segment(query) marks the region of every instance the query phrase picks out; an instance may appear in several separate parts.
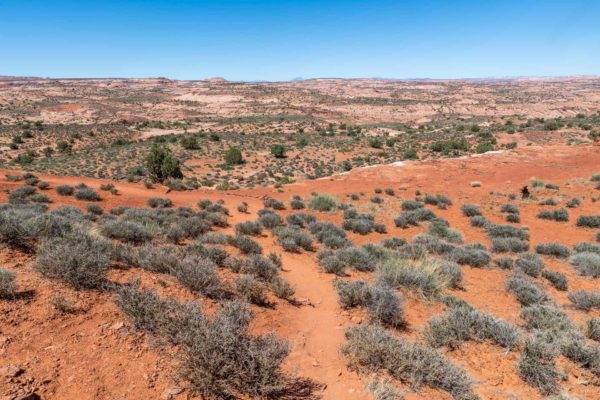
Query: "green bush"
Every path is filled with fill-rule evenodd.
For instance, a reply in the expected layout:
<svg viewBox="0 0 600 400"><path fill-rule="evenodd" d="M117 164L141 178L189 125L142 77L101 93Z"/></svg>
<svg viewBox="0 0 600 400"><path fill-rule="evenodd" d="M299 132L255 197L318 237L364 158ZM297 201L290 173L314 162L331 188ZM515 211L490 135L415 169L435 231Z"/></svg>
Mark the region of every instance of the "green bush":
<svg viewBox="0 0 600 400"><path fill-rule="evenodd" d="M285 156L286 150L284 145L280 144L273 144L270 149L271 154L277 158L284 158Z"/></svg>
<svg viewBox="0 0 600 400"><path fill-rule="evenodd" d="M224 159L227 164L234 165L238 165L243 163L244 162L241 150L237 148L233 147L231 147L225 152L224 157Z"/></svg>
<svg viewBox="0 0 600 400"><path fill-rule="evenodd" d="M181 171L180 162L174 157L169 149L156 143L154 143L145 158L145 166L149 177L155 182L162 182L170 178L179 179L183 179L183 174Z"/></svg>

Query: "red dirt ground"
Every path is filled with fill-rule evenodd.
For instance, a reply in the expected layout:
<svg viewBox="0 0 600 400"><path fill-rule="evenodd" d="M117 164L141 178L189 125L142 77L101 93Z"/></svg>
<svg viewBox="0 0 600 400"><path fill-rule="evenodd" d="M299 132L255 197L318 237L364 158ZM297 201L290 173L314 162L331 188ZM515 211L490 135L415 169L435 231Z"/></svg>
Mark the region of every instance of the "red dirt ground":
<svg viewBox="0 0 600 400"><path fill-rule="evenodd" d="M313 192L334 194L343 202L346 194L364 192L361 208L376 210L376 218L386 223L388 234L350 235L356 243L377 242L382 238L392 236L411 238L424 228L399 229L391 221L399 211L400 199L413 198L415 191L447 194L455 203L447 210L434 210L464 234L466 242L490 243L482 230L470 227L468 219L460 214L460 205L467 203L479 204L487 217L495 222L504 221L498 207L509 199L496 193L515 193L533 177L561 185L560 195L546 190L535 192L536 197L559 197L562 204L575 195L583 198L582 207L570 210L570 222L562 223L541 220L534 217L542 207L535 201L514 201L521 209L522 224L529 227L532 245L543 242L559 241L569 246L584 241L593 242L595 230L576 228L574 222L578 215L600 213L600 194L589 182L589 176L600 171L600 146L531 146L500 154L488 154L476 157L422 162L408 162L403 165L357 169L347 174L285 186L281 193L270 187L223 192L208 190L166 193L166 188L145 189L142 184L116 183L120 195L100 192L105 199L99 203L105 210L121 205L145 207L148 197L169 197L176 206L194 206L199 199L223 200L232 213L231 224L255 218L265 195L286 201L294 195L308 197ZM31 268L33 256L9 249L0 249L0 265L17 272L20 292L32 292L14 301L0 301L0 394L7 398L34 390L45 399L120 399L189 398L189 394L175 378L174 349L157 345L153 340L135 332L113 303L110 294L73 291L62 284L44 279ZM365 315L359 310L345 311L340 308L332 283L334 277L320 271L312 254L283 253L269 235L258 240L266 251L272 250L283 255L283 277L295 286L299 306L279 301L274 309L257 308L252 330L257 333L273 331L291 341L292 351L285 363L285 369L326 385L319 393L323 399L367 399L363 388L369 377L349 370L339 352L346 328L362 321ZM474 389L485 399L541 399L539 393L521 380L516 370L518 352L507 353L492 344L470 342L446 355L468 370L477 382ZM520 325L520 304L503 288L507 271L464 267L464 291L451 291L481 310ZM191 295L172 278L132 269L111 271L110 279L123 282L141 275L143 286L155 288L161 294L198 300L209 309L215 304ZM399 334L416 338L429 317L443 312L443 305L407 295L406 316L409 329ZM584 384L592 379L591 374L560 358L559 369L568 371L567 380L560 383L571 395L589 399L600 398L598 386ZM598 280L580 277L567 262L544 257L546 266L566 273L571 289L598 289ZM571 308L565 292L558 292L543 281L544 288L578 324L591 315L600 316L598 311L584 313ZM96 189L106 181L75 177L38 176L54 189L57 185L83 182ZM62 314L53 309L48 300L59 293L84 311L74 314ZM416 393L410 393L406 399L449 399L448 394L423 387ZM368 202L376 187L395 189L396 197L381 195L387 200L381 207ZM53 189L47 192L52 201L51 207L68 204L84 207L86 203L57 195ZM15 171L0 171L0 190L15 188L23 183L6 181L3 174ZM249 204L251 214L238 214L235 207L243 200ZM17 365L23 370L12 378L3 368L9 365ZM319 219L341 223L341 215L319 214ZM481 181L481 187L471 187L471 181ZM0 202L7 201L4 190L0 195Z"/></svg>

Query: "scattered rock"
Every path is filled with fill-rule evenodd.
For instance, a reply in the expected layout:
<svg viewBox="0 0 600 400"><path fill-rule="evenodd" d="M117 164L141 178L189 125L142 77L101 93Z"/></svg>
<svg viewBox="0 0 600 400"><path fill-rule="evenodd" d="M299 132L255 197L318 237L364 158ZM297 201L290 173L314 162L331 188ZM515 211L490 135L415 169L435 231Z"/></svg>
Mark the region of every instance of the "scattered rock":
<svg viewBox="0 0 600 400"><path fill-rule="evenodd" d="M12 378L12 377L16 377L20 375L25 371L20 367L17 365L11 364L4 367L0 368L0 376Z"/></svg>
<svg viewBox="0 0 600 400"><path fill-rule="evenodd" d="M41 400L41 396L34 392L35 393L31 393L21 396L18 397L14 400Z"/></svg>
<svg viewBox="0 0 600 400"><path fill-rule="evenodd" d="M169 388L167 389L163 392L162 399L166 400L170 400L174 398L174 396L175 396L183 392L185 388L177 387L172 387L174 388Z"/></svg>

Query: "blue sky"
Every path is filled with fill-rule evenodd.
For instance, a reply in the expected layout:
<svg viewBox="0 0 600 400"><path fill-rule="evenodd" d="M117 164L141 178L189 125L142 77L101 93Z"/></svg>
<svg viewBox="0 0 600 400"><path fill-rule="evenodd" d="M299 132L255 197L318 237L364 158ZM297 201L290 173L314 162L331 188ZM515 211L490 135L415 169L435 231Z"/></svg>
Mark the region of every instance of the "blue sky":
<svg viewBox="0 0 600 400"><path fill-rule="evenodd" d="M0 0L0 75L64 77L140 77L163 76L176 79L200 79L217 76L233 80L287 80L299 77L465 78L512 76L548 76L584 74L600 74L600 0L567 0L473 1L461 0L383 1L326 0L266 1L232 1L152 0L120 1Z"/></svg>

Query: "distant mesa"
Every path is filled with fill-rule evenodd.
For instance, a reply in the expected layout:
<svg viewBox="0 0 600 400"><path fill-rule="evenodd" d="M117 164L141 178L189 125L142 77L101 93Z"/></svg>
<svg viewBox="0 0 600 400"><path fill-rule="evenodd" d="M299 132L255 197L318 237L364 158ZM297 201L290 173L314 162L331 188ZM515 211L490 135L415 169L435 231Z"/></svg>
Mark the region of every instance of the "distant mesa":
<svg viewBox="0 0 600 400"><path fill-rule="evenodd" d="M228 80L224 79L226 78L218 77L211 77L213 78L209 78L205 79L206 82L213 83L228 83Z"/></svg>

